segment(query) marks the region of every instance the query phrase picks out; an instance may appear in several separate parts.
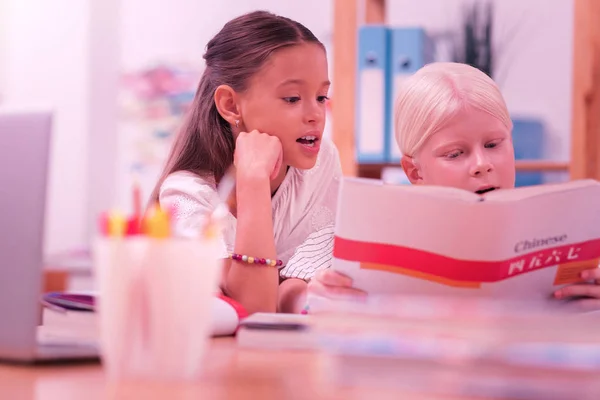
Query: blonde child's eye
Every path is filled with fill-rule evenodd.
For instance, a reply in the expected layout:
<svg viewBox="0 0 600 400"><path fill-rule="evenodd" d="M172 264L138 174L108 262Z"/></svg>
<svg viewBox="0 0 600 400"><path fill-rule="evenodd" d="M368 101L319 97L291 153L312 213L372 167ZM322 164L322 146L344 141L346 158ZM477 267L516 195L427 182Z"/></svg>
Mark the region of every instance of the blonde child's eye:
<svg viewBox="0 0 600 400"><path fill-rule="evenodd" d="M448 153L447 153L445 157L449 159L453 159L456 158L462 154L462 151L456 151Z"/></svg>
<svg viewBox="0 0 600 400"><path fill-rule="evenodd" d="M492 142L486 143L484 147L487 148L493 148L497 147L500 143L499 141L496 141Z"/></svg>
<svg viewBox="0 0 600 400"><path fill-rule="evenodd" d="M326 96L319 96L318 95L317 100L322 103L323 103L330 99Z"/></svg>

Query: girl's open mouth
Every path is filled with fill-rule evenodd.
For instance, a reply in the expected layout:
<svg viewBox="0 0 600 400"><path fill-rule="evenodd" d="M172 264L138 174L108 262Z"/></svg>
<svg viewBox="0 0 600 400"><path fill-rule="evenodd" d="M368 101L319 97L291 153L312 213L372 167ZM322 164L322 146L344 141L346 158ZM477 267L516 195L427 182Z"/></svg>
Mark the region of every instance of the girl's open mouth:
<svg viewBox="0 0 600 400"><path fill-rule="evenodd" d="M313 147L318 140L319 139L315 136L304 136L298 139L297 138L297 142L310 147Z"/></svg>

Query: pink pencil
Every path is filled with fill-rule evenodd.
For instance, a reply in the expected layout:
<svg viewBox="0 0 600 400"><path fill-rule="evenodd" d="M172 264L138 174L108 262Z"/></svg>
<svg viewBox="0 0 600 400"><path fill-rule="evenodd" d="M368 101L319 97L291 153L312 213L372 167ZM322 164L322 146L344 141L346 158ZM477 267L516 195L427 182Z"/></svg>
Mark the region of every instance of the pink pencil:
<svg viewBox="0 0 600 400"><path fill-rule="evenodd" d="M98 227L99 231L102 236L108 236L109 234L109 216L107 212L102 212L104 213L101 213L98 219Z"/></svg>
<svg viewBox="0 0 600 400"><path fill-rule="evenodd" d="M133 190L133 194L132 192L133 200L133 214L136 218L141 219L142 213L142 205L141 190L139 182L136 177L135 179L134 177Z"/></svg>

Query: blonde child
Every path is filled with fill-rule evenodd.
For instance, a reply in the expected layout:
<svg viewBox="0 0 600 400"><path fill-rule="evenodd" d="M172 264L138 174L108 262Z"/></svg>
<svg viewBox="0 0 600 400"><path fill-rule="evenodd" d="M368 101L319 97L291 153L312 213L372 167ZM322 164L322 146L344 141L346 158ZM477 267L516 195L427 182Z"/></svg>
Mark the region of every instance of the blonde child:
<svg viewBox="0 0 600 400"><path fill-rule="evenodd" d="M482 194L495 190L515 188L515 157L511 134L512 124L503 96L494 81L479 70L466 64L438 62L430 64L422 68L405 81L395 104L395 128L396 138L402 154L401 166L412 184L451 186ZM364 296L363 292L353 288L350 278L330 270L322 270L309 283L309 293L328 297L341 295ZM555 298L565 298L573 296L585 296L590 298L580 301L584 308L600 308L600 286L592 284L580 284L563 288L555 293ZM600 282L600 268L586 272L583 278Z"/></svg>
<svg viewBox="0 0 600 400"><path fill-rule="evenodd" d="M223 234L223 256L226 260L220 285L225 294L238 301L250 312L290 311L317 268L327 266L330 255L325 247L307 248L320 236L330 242L335 212L338 179L342 174L335 145L323 138L329 82L325 48L306 27L293 20L262 11L243 15L228 22L207 45L205 54L206 68L202 76L188 117L173 145L164 170L150 199L174 210L176 235L197 235L203 221L219 202L216 188L227 169L233 164L236 172L235 204ZM305 248L305 252L298 253L297 248ZM305 262L308 256L315 262Z"/></svg>

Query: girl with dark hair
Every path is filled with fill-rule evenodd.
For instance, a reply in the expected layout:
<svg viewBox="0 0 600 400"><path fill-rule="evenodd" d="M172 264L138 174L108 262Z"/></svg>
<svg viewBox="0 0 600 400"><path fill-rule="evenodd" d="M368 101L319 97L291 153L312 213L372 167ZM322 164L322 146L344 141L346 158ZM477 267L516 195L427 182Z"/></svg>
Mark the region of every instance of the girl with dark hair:
<svg viewBox="0 0 600 400"><path fill-rule="evenodd" d="M189 114L172 147L163 172L149 201L174 210L176 235L196 235L204 219L219 203L216 187L228 168L234 164L236 173L235 205L231 210L226 228L222 233L224 264L221 287L225 294L238 301L250 312L299 311L308 281L316 271L330 266L338 180L342 175L336 147L323 136L329 80L326 53L323 44L303 25L290 19L258 10L231 20L208 43L204 57L206 65Z"/></svg>

